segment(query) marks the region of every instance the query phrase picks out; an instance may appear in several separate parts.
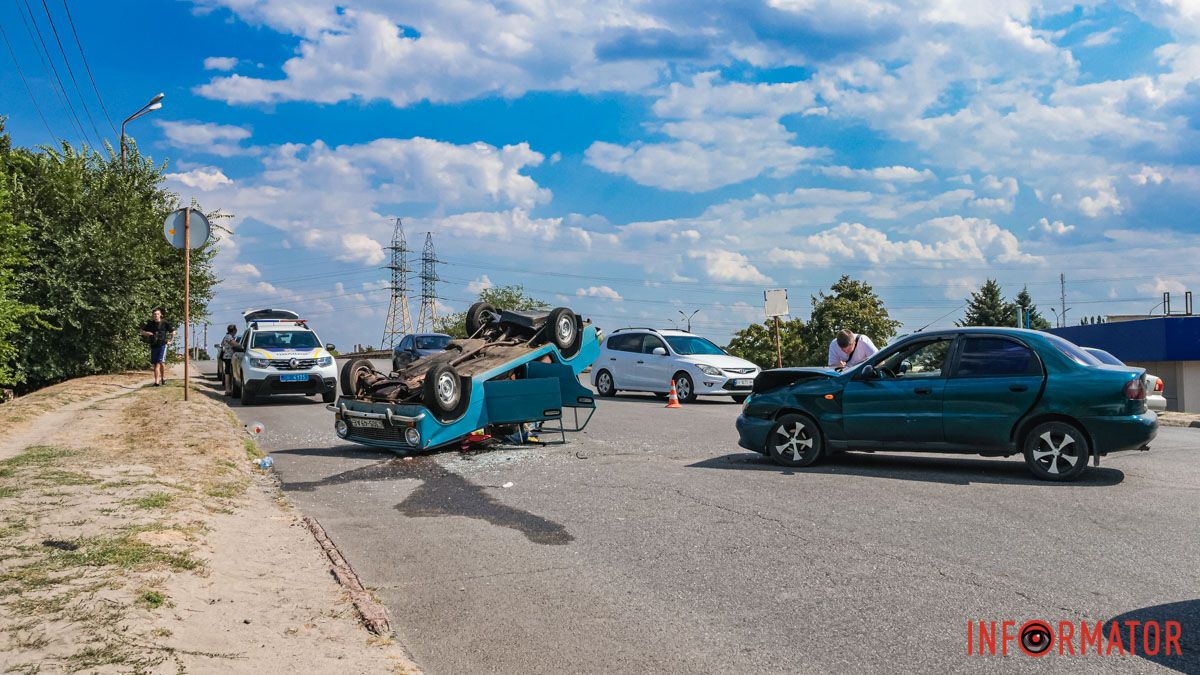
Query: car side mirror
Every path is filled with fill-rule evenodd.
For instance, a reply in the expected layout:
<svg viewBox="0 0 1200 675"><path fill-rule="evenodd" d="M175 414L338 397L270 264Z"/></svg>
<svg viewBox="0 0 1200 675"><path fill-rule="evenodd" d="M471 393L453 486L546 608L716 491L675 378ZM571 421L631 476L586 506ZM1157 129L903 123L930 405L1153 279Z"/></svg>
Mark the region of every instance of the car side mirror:
<svg viewBox="0 0 1200 675"><path fill-rule="evenodd" d="M666 349L662 347L657 347L652 350L652 355L663 356L667 355Z"/></svg>
<svg viewBox="0 0 1200 675"><path fill-rule="evenodd" d="M326 350L331 352L336 350L336 345L332 343L328 343L324 346Z"/></svg>

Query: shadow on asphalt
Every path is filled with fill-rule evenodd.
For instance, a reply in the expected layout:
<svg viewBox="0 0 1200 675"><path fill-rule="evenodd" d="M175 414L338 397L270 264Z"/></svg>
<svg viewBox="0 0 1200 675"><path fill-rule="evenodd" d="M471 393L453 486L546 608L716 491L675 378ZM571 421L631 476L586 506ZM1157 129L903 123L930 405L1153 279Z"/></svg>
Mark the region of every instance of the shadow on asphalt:
<svg viewBox="0 0 1200 675"><path fill-rule="evenodd" d="M1131 621L1140 622L1143 626L1148 622L1156 622L1162 631L1168 621L1178 622L1180 627L1179 654L1166 654L1164 649L1153 655L1145 654L1144 643L1136 645L1137 656L1158 665L1183 673L1200 673L1200 600L1189 600L1153 606L1132 611L1113 618L1106 622L1104 634L1108 636L1110 624L1115 623L1121 624L1120 633L1125 634L1129 631L1124 622ZM1153 630L1143 637L1150 637L1153 649ZM1138 635L1144 635L1139 628Z"/></svg>
<svg viewBox="0 0 1200 675"><path fill-rule="evenodd" d="M422 483L402 502L394 507L400 513L411 518L457 516L480 520L520 532L531 542L548 545L564 545L575 539L561 524L500 502L485 491L486 486L477 485L444 468L430 456L415 457L390 459L336 474L316 481L284 483L283 488L286 492L301 491L312 491L322 487L360 482L379 482L403 479L418 479ZM298 451L281 451L274 454L330 454L328 449L314 449Z"/></svg>
<svg viewBox="0 0 1200 675"><path fill-rule="evenodd" d="M665 406L667 401L666 397L660 398L651 394L620 393L611 397L601 397L596 394L596 401L617 402L624 402L654 404ZM730 397L715 396L713 397L701 397L690 403L680 403L684 406L725 406L742 405L735 403Z"/></svg>
<svg viewBox="0 0 1200 675"><path fill-rule="evenodd" d="M778 472L785 475L802 474L820 474L845 475L958 485L981 484L1008 484L1052 487L1063 484L1036 479L1028 471L1024 463L1006 460L964 459L941 456L921 457L858 453L848 452L833 456L812 467L783 467L756 453L737 453L704 460L687 466L693 468ZM1108 467L1090 467L1081 479L1065 484L1074 486L1105 487L1116 485L1124 480L1125 474L1120 470Z"/></svg>

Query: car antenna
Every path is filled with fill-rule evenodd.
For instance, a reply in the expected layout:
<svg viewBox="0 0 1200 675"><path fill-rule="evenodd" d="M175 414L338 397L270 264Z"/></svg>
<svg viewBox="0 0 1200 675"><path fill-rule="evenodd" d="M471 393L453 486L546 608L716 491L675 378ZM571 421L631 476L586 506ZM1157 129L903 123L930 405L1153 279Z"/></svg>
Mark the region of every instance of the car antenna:
<svg viewBox="0 0 1200 675"><path fill-rule="evenodd" d="M955 308L931 321L914 332L915 333L921 332L930 326L956 311L966 306L969 302L965 302Z"/></svg>

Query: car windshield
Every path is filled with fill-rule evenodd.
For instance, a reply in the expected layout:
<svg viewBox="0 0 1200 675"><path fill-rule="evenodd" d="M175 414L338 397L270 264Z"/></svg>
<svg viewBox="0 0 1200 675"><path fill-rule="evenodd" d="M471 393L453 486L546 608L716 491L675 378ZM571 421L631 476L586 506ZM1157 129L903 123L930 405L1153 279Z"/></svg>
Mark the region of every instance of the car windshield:
<svg viewBox="0 0 1200 675"><path fill-rule="evenodd" d="M316 335L310 331L259 331L254 333L251 348L276 349L295 349L299 350L314 349L320 346Z"/></svg>
<svg viewBox="0 0 1200 675"><path fill-rule="evenodd" d="M449 336L419 336L415 338L416 348L422 350L440 350L445 349L451 339Z"/></svg>
<svg viewBox="0 0 1200 675"><path fill-rule="evenodd" d="M1067 357L1080 364L1090 366L1102 365L1102 362L1094 356L1073 343L1062 338L1052 335L1044 335L1045 339Z"/></svg>
<svg viewBox="0 0 1200 675"><path fill-rule="evenodd" d="M719 355L727 353L710 341L704 338L696 336L664 336L666 340L677 354L682 355Z"/></svg>
<svg viewBox="0 0 1200 675"><path fill-rule="evenodd" d="M1085 348L1083 349L1104 364L1119 366L1124 366L1125 364L1114 356L1106 351L1094 348Z"/></svg>

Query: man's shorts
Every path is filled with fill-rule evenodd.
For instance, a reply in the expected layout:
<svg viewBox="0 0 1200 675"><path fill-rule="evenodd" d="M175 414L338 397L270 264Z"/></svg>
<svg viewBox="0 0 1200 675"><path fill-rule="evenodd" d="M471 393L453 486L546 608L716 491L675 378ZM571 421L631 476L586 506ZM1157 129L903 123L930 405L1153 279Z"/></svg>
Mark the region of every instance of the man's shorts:
<svg viewBox="0 0 1200 675"><path fill-rule="evenodd" d="M163 344L164 345L152 345L150 348L150 363L153 365L164 363L166 359L167 345Z"/></svg>

